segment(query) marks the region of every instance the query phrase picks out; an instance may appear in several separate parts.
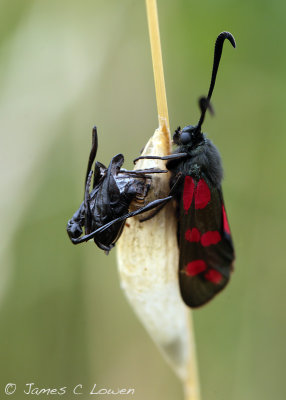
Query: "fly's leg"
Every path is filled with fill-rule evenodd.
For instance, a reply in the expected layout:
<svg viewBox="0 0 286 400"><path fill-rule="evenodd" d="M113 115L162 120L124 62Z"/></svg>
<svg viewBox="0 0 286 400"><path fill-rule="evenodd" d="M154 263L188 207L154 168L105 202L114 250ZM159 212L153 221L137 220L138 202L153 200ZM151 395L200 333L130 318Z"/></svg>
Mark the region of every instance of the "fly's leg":
<svg viewBox="0 0 286 400"><path fill-rule="evenodd" d="M72 240L73 244L78 244L89 240L93 238L99 233L107 229L114 224L119 222L121 221L125 221L126 219L136 215L138 215L145 212L167 203L168 202L174 197L172 196L168 196L168 197L161 199L155 200L151 202L145 206L140 208L137 210L128 213L123 216L119 217L108 223L97 229L91 233L87 235L85 235L79 238L73 239Z"/></svg>

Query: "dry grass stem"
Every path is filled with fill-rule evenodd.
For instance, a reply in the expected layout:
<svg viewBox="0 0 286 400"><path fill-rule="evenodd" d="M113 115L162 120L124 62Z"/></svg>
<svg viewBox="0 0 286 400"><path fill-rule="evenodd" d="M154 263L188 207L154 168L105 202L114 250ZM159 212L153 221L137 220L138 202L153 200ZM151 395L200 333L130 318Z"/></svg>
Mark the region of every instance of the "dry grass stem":
<svg viewBox="0 0 286 400"><path fill-rule="evenodd" d="M178 281L178 262L179 258L177 240L177 223L174 204L169 203L151 220L141 223L137 217L131 218L126 225L117 246L117 250L119 273L122 287L135 312L164 356L184 385L185 400L200 400L195 347L192 324L189 311L181 299ZM160 41L156 0L146 0L147 12L153 64L159 124L159 128L155 132L146 145L142 155L150 155L163 156L171 153L171 143L169 131L169 124ZM154 175L150 191L147 198L146 203L155 199L166 197L169 192L169 174ZM135 169L141 169L153 167L165 169L165 162L158 160L140 160L136 165Z"/></svg>
<svg viewBox="0 0 286 400"><path fill-rule="evenodd" d="M160 36L159 28L157 7L156 0L146 0L146 5L149 33L151 49L153 68L155 87L157 106L159 125L162 129L167 131L169 134L169 119L168 114L167 99L165 87L164 73L163 66Z"/></svg>

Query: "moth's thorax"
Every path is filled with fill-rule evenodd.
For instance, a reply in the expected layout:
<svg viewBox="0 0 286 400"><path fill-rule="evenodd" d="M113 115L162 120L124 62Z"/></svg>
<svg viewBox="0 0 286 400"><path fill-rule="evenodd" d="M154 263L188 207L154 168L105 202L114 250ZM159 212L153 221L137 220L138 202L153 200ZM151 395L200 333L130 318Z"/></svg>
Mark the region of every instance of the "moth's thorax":
<svg viewBox="0 0 286 400"><path fill-rule="evenodd" d="M214 144L203 134L203 140L195 146L191 144L181 145L173 152L176 153L188 153L188 157L179 161L174 160L167 163L167 167L175 177L179 172L185 176L192 176L196 180L200 179L201 177L206 178L213 187L219 187L223 176L223 172L221 158L218 150Z"/></svg>

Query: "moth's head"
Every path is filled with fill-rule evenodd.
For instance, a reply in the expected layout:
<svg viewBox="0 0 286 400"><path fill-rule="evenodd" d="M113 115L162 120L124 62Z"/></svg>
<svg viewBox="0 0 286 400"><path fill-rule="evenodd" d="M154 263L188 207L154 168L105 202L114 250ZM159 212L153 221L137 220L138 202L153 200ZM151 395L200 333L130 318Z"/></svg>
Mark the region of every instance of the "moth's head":
<svg viewBox="0 0 286 400"><path fill-rule="evenodd" d="M194 148L199 145L203 143L205 139L203 134L200 130L198 126L196 126L188 125L181 130L179 126L176 130L173 136L173 142L177 145L182 146L180 145L187 146L190 148Z"/></svg>
<svg viewBox="0 0 286 400"><path fill-rule="evenodd" d="M199 121L197 125L193 126L194 125L189 125L185 127L181 130L180 126L177 128L173 136L173 140L174 144L181 146L187 146L187 150L190 150L205 142L205 137L201 130L202 124L204 120L205 115L207 108L213 115L213 109L211 104L209 100L205 97L201 97L199 100L199 105L201 112L201 116Z"/></svg>

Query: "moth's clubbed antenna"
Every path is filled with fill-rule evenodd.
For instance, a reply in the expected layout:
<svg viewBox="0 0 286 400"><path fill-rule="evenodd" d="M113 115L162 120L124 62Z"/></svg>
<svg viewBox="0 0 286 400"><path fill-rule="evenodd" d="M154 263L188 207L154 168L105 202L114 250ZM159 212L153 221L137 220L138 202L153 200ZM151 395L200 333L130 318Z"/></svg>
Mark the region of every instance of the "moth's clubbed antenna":
<svg viewBox="0 0 286 400"><path fill-rule="evenodd" d="M236 47L236 43L234 38L232 34L229 32L223 32L218 35L218 36L216 40L214 54L213 68L212 71L211 81L208 93L206 100L207 100L207 104L210 104L211 97L213 92L216 80L216 78L221 57L224 41L226 39L228 39L234 48ZM202 113L199 121L197 127L197 131L200 132L205 116L206 111L208 107L209 106L202 108Z"/></svg>
<svg viewBox="0 0 286 400"><path fill-rule="evenodd" d="M235 40L233 36L230 32L223 32L218 35L218 36L216 40L214 54L214 58L211 82L207 98L210 101L213 91L215 85L216 77L221 57L224 41L226 39L228 39L234 48L236 48L236 44Z"/></svg>
<svg viewBox="0 0 286 400"><path fill-rule="evenodd" d="M201 113L205 113L207 109L208 109L211 115L214 115L214 110L212 104L207 98L202 96L202 97L199 98L199 106Z"/></svg>

